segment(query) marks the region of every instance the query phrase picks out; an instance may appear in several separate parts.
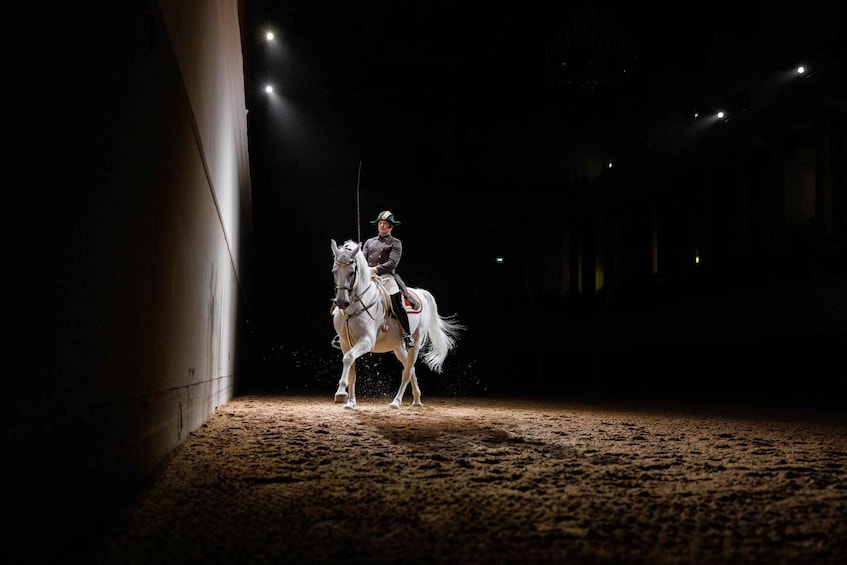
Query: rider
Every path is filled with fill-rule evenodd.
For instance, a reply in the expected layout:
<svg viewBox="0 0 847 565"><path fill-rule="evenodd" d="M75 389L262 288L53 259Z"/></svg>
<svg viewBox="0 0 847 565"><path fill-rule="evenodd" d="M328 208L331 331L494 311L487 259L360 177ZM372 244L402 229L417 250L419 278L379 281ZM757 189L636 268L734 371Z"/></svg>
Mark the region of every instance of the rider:
<svg viewBox="0 0 847 565"><path fill-rule="evenodd" d="M393 228L400 223L388 209L379 213L376 219L369 223L377 225L378 235L370 238L363 245L362 251L368 263L372 278L379 277L390 296L393 310L401 326L403 333L403 346L407 349L415 347L414 339L411 334L408 316L402 299L402 295L395 271L402 255L402 242L392 235ZM340 339L337 334L332 341L332 347L340 348Z"/></svg>

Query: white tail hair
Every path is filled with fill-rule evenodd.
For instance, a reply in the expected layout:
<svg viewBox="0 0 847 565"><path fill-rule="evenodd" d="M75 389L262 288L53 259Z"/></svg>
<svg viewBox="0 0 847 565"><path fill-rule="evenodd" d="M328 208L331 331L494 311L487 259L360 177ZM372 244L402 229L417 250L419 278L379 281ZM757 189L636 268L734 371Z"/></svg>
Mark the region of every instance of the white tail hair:
<svg viewBox="0 0 847 565"><path fill-rule="evenodd" d="M423 339L419 356L430 369L437 373L442 373L443 364L450 350L454 348L458 342L461 332L465 330L465 326L458 322L456 314L445 316L439 314L437 304L432 294L424 289L418 288L414 291L426 301L431 313L429 325L426 329L426 334Z"/></svg>

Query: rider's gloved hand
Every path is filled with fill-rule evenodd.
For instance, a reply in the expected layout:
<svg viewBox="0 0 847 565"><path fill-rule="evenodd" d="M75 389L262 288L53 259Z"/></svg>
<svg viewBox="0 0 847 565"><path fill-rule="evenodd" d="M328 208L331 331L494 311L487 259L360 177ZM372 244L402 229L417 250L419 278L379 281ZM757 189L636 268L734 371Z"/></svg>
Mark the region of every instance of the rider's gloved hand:
<svg viewBox="0 0 847 565"><path fill-rule="evenodd" d="M371 278L375 278L375 277L379 276L377 272L377 267L370 267L369 271L370 269Z"/></svg>

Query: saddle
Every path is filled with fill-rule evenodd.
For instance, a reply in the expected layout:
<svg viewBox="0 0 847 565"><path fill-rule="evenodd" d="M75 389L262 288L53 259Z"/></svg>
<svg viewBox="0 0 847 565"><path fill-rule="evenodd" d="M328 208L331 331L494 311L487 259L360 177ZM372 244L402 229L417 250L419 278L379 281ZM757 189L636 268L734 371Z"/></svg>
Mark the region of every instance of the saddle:
<svg viewBox="0 0 847 565"><path fill-rule="evenodd" d="M398 283L398 286L401 286L401 294L403 301L403 305L408 313L420 313L422 304L419 298L412 292L408 290L405 286ZM394 308L387 290L380 283L377 286L380 294L384 309L387 315L381 327L383 331L388 331L388 319L391 317L397 318Z"/></svg>
<svg viewBox="0 0 847 565"><path fill-rule="evenodd" d="M402 293L404 305L408 313L420 313L422 306L420 299L412 292L407 290L403 290Z"/></svg>
<svg viewBox="0 0 847 565"><path fill-rule="evenodd" d="M412 311L419 311L421 307L421 304L413 294L409 292L402 278L396 273L394 273L395 279L401 291L406 309Z"/></svg>

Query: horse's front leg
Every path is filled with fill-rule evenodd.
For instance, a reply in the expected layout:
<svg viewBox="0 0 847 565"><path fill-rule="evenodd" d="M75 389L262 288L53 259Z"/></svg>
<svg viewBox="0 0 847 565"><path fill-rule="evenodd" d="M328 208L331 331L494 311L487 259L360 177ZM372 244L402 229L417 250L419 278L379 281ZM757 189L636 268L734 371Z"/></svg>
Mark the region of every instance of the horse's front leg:
<svg viewBox="0 0 847 565"><path fill-rule="evenodd" d="M347 403L351 396L348 392L349 387L351 394L353 391L353 383L355 383L355 358L349 357L345 354L342 361L343 363L342 373L334 399L334 403Z"/></svg>
<svg viewBox="0 0 847 565"><path fill-rule="evenodd" d="M350 367L348 388L349 394L349 398L343 407L348 410L352 410L355 409L357 404L355 391L356 379L356 367L355 362Z"/></svg>
<svg viewBox="0 0 847 565"><path fill-rule="evenodd" d="M355 366L355 361L361 356L372 349L372 341L368 340L361 340L350 349L344 353L342 360L342 373L334 399L335 403L345 402L344 409L352 409L356 407L355 384L356 377Z"/></svg>

